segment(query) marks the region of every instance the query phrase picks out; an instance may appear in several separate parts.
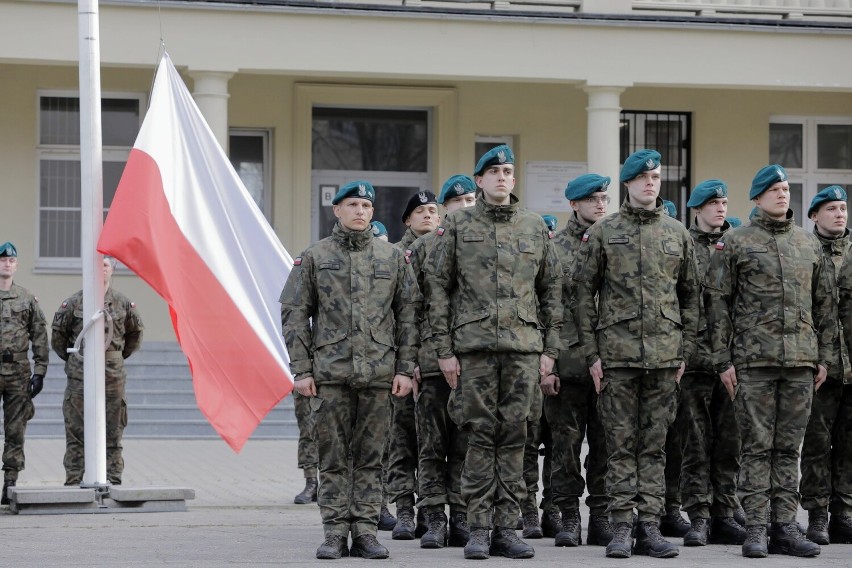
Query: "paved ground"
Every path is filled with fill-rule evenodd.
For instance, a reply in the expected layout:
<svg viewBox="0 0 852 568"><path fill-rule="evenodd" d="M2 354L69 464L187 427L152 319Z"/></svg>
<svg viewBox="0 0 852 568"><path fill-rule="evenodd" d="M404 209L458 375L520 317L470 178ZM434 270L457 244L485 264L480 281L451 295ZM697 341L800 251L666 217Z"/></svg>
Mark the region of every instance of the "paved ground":
<svg viewBox="0 0 852 568"><path fill-rule="evenodd" d="M316 505L293 506L292 498L302 487L301 471L296 468L296 441L251 441L238 456L222 441L128 440L125 444L125 486L168 485L194 488L197 496L186 513L120 513L44 516L21 516L0 513L0 565L19 567L110 567L165 566L200 567L263 566L364 566L370 562L356 558L332 562L315 560L314 553L323 535ZM774 556L762 561L747 561L741 557L739 547L713 546L682 550L678 559L664 560L636 557L626 561L607 560L601 547L555 548L551 539L532 541L536 549L536 558L523 561L491 559L481 565L613 567L618 566L667 566L717 568L758 565L785 568L828 566L852 566L852 545L828 545L817 559L797 559ZM22 486L60 485L64 478L61 462L64 444L60 439L27 440L27 466L18 483ZM392 541L388 533L380 533L380 540L391 550L391 559L377 562L382 566L422 566L439 564L444 568L471 566L471 561L464 562L460 548L421 552L416 541Z"/></svg>

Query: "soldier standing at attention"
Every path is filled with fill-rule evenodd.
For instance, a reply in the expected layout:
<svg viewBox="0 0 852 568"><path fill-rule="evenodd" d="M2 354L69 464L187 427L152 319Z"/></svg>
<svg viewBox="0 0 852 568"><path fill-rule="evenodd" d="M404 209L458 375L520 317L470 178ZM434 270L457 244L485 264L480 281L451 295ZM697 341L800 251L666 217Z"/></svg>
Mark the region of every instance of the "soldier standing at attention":
<svg viewBox="0 0 852 568"><path fill-rule="evenodd" d="M611 178L592 173L580 176L568 184L564 193L574 212L564 229L555 235L554 240L563 270L563 300L565 305L563 313L562 342L556 368L553 373L542 381L542 390L545 395L544 412L551 427L553 442L553 460L551 483L553 504L561 511L560 529L555 536L555 545L572 547L581 545L581 525L579 502L587 485L589 494L586 500L590 513L586 543L594 545L607 545L613 535L606 513L607 499L604 486L607 456L604 433L597 407L598 396L585 359L577 349L578 333L574 319L575 297L571 275L574 269L582 237L593 224L605 216L610 199L606 192ZM582 474L580 458L584 438L588 440L588 453L585 464L586 480Z"/></svg>
<svg viewBox="0 0 852 568"><path fill-rule="evenodd" d="M790 191L785 170L776 164L760 169L753 180L749 196L759 209L749 225L736 229L717 242L704 290L713 364L735 405L742 445L738 491L746 515L747 537L742 547L743 557L766 557L768 552L798 556L814 556L820 553L820 546L806 539L797 525L799 452L807 424L814 387L825 382L828 368L837 355L832 352L836 323L823 256L818 239L794 224L793 211L789 209ZM768 547L766 523L772 521ZM767 505L771 510L771 518L767 519Z"/></svg>
<svg viewBox="0 0 852 568"><path fill-rule="evenodd" d="M818 544L852 543L852 391L847 344L843 334L844 328L852 330L848 319L841 318L838 323L832 361L827 380L814 394L811 412L802 447L800 492L802 507L810 513L806 538ZM835 300L845 297L841 305L848 308L848 291L852 283L848 278L842 280L838 289L837 283L839 274L844 262L849 265L848 257L852 244L847 224L847 194L843 188L835 185L825 188L815 196L807 213L815 224L814 233L820 242L828 265L828 276L831 290L837 295ZM827 518L830 509L831 523Z"/></svg>
<svg viewBox="0 0 852 568"><path fill-rule="evenodd" d="M631 556L633 508L639 509L635 553L664 558L676 556L679 549L660 535L659 522L664 512L665 435L675 417L679 380L694 350L698 305L698 280L696 276L692 240L683 224L665 214L659 195L661 183L660 153L652 150L638 150L625 160L620 177L628 194L619 211L594 224L581 238L585 243L574 273L580 345L600 397L599 408L607 439L608 459L606 487L614 536L605 550L608 557L625 558Z"/></svg>
<svg viewBox="0 0 852 568"><path fill-rule="evenodd" d="M7 492L8 487L15 486L19 471L24 470L24 439L27 422L34 416L33 400L42 389L44 376L48 365L49 349L45 318L36 298L27 290L12 281L18 267L17 250L11 242L0 245L0 328L0 377L2 381L2 390L4 422L4 447L2 459L3 463L4 481L0 503L9 504ZM34 367L32 375L27 353L32 346Z"/></svg>
<svg viewBox="0 0 852 568"><path fill-rule="evenodd" d="M475 207L459 210L447 216L437 231L425 268L431 333L442 373L453 390L449 401L458 423L468 434L468 448L462 475L462 494L466 504L471 534L463 555L469 559L486 559L490 554L516 558L534 557L534 549L518 538L515 529L519 513L519 502L525 492L522 476L527 418L537 419L542 407L532 405L541 378L550 374L558 349L562 314L561 297L561 268L547 228L540 216L519 207L512 191L515 185L513 153L503 144L484 153L474 171L474 179L482 194ZM492 511L494 530L489 539Z"/></svg>
<svg viewBox="0 0 852 568"><path fill-rule="evenodd" d="M326 538L316 551L317 559L334 559L349 555L375 559L388 557L388 550L377 541L376 534L382 495L381 462L390 412L390 394L402 398L411 392L418 342L416 315L420 298L407 258L397 247L373 237L371 223L375 190L369 182L357 181L343 186L333 199L334 213L338 220L330 236L309 247L296 260L280 297L283 335L291 358L290 368L295 376L295 388L310 400L319 454L319 504ZM350 551L347 540L351 532L353 543Z"/></svg>
<svg viewBox="0 0 852 568"><path fill-rule="evenodd" d="M106 456L107 466L107 480L114 485L120 485L124 464L122 453L122 436L128 420L125 386L126 382L126 371L123 362L141 347L144 326L135 304L110 286L116 261L110 257L103 257L104 309L109 316L105 324L108 330L112 325L112 333L105 334L111 339L105 353ZM82 290L63 302L55 314L52 325L51 345L59 357L64 360L67 383L63 405L63 411L66 434L66 450L64 460L66 475L65 485L79 485L82 481L85 467L84 444L84 415L83 352L68 354L67 349L73 347L88 318L83 312L83 294Z"/></svg>
<svg viewBox="0 0 852 568"><path fill-rule="evenodd" d="M746 536L745 528L733 518L739 505L736 495L736 484L740 461L740 439L733 406L723 384L719 381L710 357L711 353L703 299L700 298L698 336L695 359L689 361L681 383L681 419L683 442L683 455L680 490L685 510L691 521L690 531L684 536L684 546L703 546L707 544L743 544ZM702 284L718 242L730 227L725 219L728 203L728 188L724 180L710 179L698 184L693 190L687 204L696 214L689 230L695 243L696 264Z"/></svg>

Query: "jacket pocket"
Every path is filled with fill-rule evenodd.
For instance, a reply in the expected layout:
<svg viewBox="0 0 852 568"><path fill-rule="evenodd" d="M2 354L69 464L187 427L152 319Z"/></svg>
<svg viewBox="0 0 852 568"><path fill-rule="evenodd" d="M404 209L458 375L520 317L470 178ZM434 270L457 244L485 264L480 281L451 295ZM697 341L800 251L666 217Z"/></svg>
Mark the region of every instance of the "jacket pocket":
<svg viewBox="0 0 852 568"><path fill-rule="evenodd" d="M628 309L610 311L601 315L596 329L599 331L618 323L627 321L638 317L638 311L634 308L626 308Z"/></svg>
<svg viewBox="0 0 852 568"><path fill-rule="evenodd" d="M453 329L456 329L464 325L485 319L489 316L489 311L488 307L483 307L476 310L467 311L456 314L453 324Z"/></svg>
<svg viewBox="0 0 852 568"><path fill-rule="evenodd" d="M518 306L517 310L519 319L526 324L534 326L538 329L542 329L542 327L538 320L536 312L532 311L528 308L522 306Z"/></svg>
<svg viewBox="0 0 852 568"><path fill-rule="evenodd" d="M318 333L316 337L314 337L314 348L315 350L325 346L331 345L339 342L346 338L348 334L347 330L336 329Z"/></svg>
<svg viewBox="0 0 852 568"><path fill-rule="evenodd" d="M735 319L734 326L736 333L741 333L755 327L769 323L778 319L778 314L770 312L761 311L739 316Z"/></svg>
<svg viewBox="0 0 852 568"><path fill-rule="evenodd" d="M668 305L661 305L660 309L663 317L667 319L676 324L678 328L682 328L682 323L681 319L680 310Z"/></svg>
<svg viewBox="0 0 852 568"><path fill-rule="evenodd" d="M394 343L393 334L386 330L371 328L370 332L373 339L376 343L380 344L393 349L396 347Z"/></svg>

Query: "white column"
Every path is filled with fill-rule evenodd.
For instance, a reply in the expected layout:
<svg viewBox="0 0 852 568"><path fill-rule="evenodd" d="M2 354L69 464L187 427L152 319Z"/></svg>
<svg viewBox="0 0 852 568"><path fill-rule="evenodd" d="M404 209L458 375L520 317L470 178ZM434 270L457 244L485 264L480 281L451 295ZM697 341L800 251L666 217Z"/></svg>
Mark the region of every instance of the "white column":
<svg viewBox="0 0 852 568"><path fill-rule="evenodd" d="M193 97L200 110L222 148L228 153L228 82L233 75L232 73L205 71L190 71L189 75L194 81Z"/></svg>
<svg viewBox="0 0 852 568"><path fill-rule="evenodd" d="M618 180L620 160L620 96L625 87L603 86L583 86L584 91L588 94L587 119L587 159L589 172L611 177L613 181L609 190L612 199L608 208L608 212L613 212L617 210L620 204L618 199L619 191L619 184Z"/></svg>

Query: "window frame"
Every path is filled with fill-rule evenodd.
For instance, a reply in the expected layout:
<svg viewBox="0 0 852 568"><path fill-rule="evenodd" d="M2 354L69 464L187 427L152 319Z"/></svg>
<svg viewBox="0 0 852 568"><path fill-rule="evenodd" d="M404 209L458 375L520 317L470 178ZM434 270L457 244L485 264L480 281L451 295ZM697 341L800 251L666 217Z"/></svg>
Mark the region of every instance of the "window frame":
<svg viewBox="0 0 852 568"><path fill-rule="evenodd" d="M273 139L273 133L272 128L230 127L228 131L229 141L229 149L230 147L230 138L236 136L243 136L248 137L252 136L261 137L263 144L263 190L262 203L258 204L264 216L271 225L273 224L273 206L272 193L274 188L272 177ZM229 161L231 159L229 151Z"/></svg>

